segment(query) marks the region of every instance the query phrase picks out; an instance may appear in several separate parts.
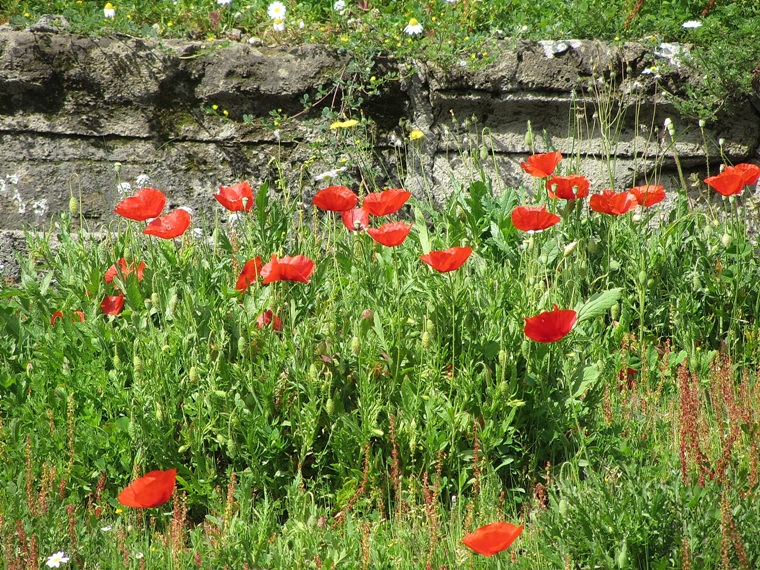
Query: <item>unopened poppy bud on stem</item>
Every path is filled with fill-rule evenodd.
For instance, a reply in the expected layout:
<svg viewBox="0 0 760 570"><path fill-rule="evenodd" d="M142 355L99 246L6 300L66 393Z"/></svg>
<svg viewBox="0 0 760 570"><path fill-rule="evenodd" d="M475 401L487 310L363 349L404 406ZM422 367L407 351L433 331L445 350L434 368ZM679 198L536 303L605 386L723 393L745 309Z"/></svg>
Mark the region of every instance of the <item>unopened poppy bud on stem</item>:
<svg viewBox="0 0 760 570"><path fill-rule="evenodd" d="M574 252L577 247L578 243L577 241L573 241L565 246L563 252L564 257L568 257L569 256Z"/></svg>
<svg viewBox="0 0 760 570"><path fill-rule="evenodd" d="M69 209L71 214L76 216L79 212L79 204L77 199L72 195L70 198L69 203Z"/></svg>
<svg viewBox="0 0 760 570"><path fill-rule="evenodd" d="M722 244L726 249L731 243L732 239L730 235L726 233L725 232L721 238L721 242Z"/></svg>

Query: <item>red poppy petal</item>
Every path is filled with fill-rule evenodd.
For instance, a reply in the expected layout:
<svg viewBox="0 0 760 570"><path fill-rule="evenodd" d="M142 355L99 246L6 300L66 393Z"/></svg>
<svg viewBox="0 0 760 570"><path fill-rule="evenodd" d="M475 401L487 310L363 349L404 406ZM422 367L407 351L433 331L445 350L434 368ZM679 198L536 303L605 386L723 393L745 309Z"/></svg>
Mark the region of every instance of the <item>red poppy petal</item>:
<svg viewBox="0 0 760 570"><path fill-rule="evenodd" d="M159 470L153 471L134 481L118 495L118 501L123 505L136 508L151 508L166 503L170 498L174 490L176 482L176 468L164 471Z"/></svg>
<svg viewBox="0 0 760 570"><path fill-rule="evenodd" d="M524 528L522 525L518 526L504 522L496 522L481 527L472 533L465 536L462 541L465 545L479 554L486 556L491 556L509 548L516 538L520 536Z"/></svg>
<svg viewBox="0 0 760 570"><path fill-rule="evenodd" d="M106 314L112 315L116 315L120 313L123 307L125 300L124 295L120 295L116 296L106 296L103 300L101 304L101 310Z"/></svg>
<svg viewBox="0 0 760 570"><path fill-rule="evenodd" d="M659 185L644 185L636 187L630 189L630 191L635 197L639 205L645 207L650 207L664 200L666 196L663 186Z"/></svg>
<svg viewBox="0 0 760 570"><path fill-rule="evenodd" d="M748 163L741 163L733 166L733 171L741 174L744 180L744 184L750 186L756 183L760 177L760 167L756 165ZM729 171L729 168L725 169Z"/></svg>
<svg viewBox="0 0 760 570"><path fill-rule="evenodd" d="M262 272L262 261L260 256L256 256L255 258L250 260L244 265L235 287L241 293L245 291L250 284L255 282Z"/></svg>
<svg viewBox="0 0 760 570"><path fill-rule="evenodd" d="M634 209L638 206L637 200L633 194L629 192L623 192L617 193L611 190L605 190L600 194L595 194L590 197L589 206L593 211L610 215L622 215Z"/></svg>
<svg viewBox="0 0 760 570"><path fill-rule="evenodd" d="M705 182L723 196L728 196L740 194L745 184L744 181L744 177L740 172L732 171L724 171L718 175L706 178Z"/></svg>
<svg viewBox="0 0 760 570"><path fill-rule="evenodd" d="M82 311L78 310L73 312L79 318L80 322L84 322L85 320L85 315ZM72 319L72 322L76 322L75 319Z"/></svg>
<svg viewBox="0 0 760 570"><path fill-rule="evenodd" d="M55 325L56 320L63 317L63 313L60 311L56 311L51 317L51 325Z"/></svg>
<svg viewBox="0 0 760 570"><path fill-rule="evenodd" d="M114 210L115 213L123 217L137 221L142 221L159 216L165 205L166 201L166 196L159 190L151 188L143 188L134 195L121 201Z"/></svg>
<svg viewBox="0 0 760 570"><path fill-rule="evenodd" d="M356 208L354 209L345 211L341 213L342 222L346 228L352 231L360 231L365 230L369 223L369 214L362 208Z"/></svg>
<svg viewBox="0 0 760 570"><path fill-rule="evenodd" d="M472 247L455 247L447 250L439 251L432 251L425 255L420 256L421 260L439 272L449 272L460 268L469 257L472 252Z"/></svg>
<svg viewBox="0 0 760 570"><path fill-rule="evenodd" d="M553 153L536 154L528 157L527 162L521 162L520 165L525 172L535 177L543 178L551 176L562 158L561 152L551 152Z"/></svg>
<svg viewBox="0 0 760 570"><path fill-rule="evenodd" d="M365 197L362 203L362 208L368 212L371 216L383 216L395 213L404 205L411 196L411 193L402 189L391 189L380 192L370 193Z"/></svg>
<svg viewBox="0 0 760 570"><path fill-rule="evenodd" d="M253 192L249 183L244 181L228 187L221 186L213 196L218 202L228 210L235 212L240 211L249 212L253 205Z"/></svg>
<svg viewBox="0 0 760 570"><path fill-rule="evenodd" d="M143 230L143 234L155 236L164 239L172 239L181 236L189 228L191 221L191 214L185 209L179 208L166 215L155 219Z"/></svg>
<svg viewBox="0 0 760 570"><path fill-rule="evenodd" d="M571 199L579 199L587 197L591 183L584 176L574 175L568 176L552 176L546 183L546 188L550 198Z"/></svg>
<svg viewBox="0 0 760 570"><path fill-rule="evenodd" d="M554 310L541 313L535 316L529 318L525 318L524 334L529 338L537 342L548 343L558 341L569 333L574 326L577 320L577 313L573 310L559 310L555 304Z"/></svg>
<svg viewBox="0 0 760 570"><path fill-rule="evenodd" d="M383 225L378 228L368 228L367 233L376 241L387 247L392 247L397 246L404 242L411 229L412 224L407 225L402 222L392 222Z"/></svg>
<svg viewBox="0 0 760 570"><path fill-rule="evenodd" d="M356 194L348 188L343 186L332 186L321 190L316 194L312 202L317 208L327 211L343 212L355 208L358 202L358 198Z"/></svg>
<svg viewBox="0 0 760 570"><path fill-rule="evenodd" d="M554 214L547 211L545 206L536 207L520 206L514 209L511 215L513 226L521 231L530 232L535 232L542 231L560 222L561 218Z"/></svg>

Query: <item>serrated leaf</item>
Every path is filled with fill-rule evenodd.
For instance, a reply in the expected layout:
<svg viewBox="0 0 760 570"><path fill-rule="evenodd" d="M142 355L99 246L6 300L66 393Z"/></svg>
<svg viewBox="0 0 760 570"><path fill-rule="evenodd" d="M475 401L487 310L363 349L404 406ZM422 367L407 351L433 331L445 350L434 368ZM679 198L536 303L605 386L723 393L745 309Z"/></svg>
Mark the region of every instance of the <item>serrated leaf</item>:
<svg viewBox="0 0 760 570"><path fill-rule="evenodd" d="M622 288L615 288L602 292L596 293L585 302L581 307L577 309L577 325L584 321L593 319L606 313L620 298L622 294Z"/></svg>

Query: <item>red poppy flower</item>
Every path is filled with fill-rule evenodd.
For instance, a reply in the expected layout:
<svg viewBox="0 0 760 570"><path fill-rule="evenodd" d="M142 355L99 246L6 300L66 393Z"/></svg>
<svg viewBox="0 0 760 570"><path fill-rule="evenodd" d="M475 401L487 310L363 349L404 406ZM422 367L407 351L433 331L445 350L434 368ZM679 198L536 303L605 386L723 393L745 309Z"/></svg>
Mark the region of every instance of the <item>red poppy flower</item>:
<svg viewBox="0 0 760 570"><path fill-rule="evenodd" d="M404 242L411 229L412 224L407 225L402 222L391 222L383 225L378 228L368 228L367 233L377 242L388 247L392 247L397 246Z"/></svg>
<svg viewBox="0 0 760 570"><path fill-rule="evenodd" d="M725 170L717 176L707 177L704 182L710 186L723 196L727 196L736 195L741 193L745 184L743 174L734 170Z"/></svg>
<svg viewBox="0 0 760 570"><path fill-rule="evenodd" d="M659 185L644 185L631 188L630 191L636 198L638 205L645 207L650 207L664 200L666 196L663 186Z"/></svg>
<svg viewBox="0 0 760 570"><path fill-rule="evenodd" d="M366 210L371 216L383 216L395 213L404 205L411 196L411 193L402 189L391 189L380 192L370 193L365 197L362 203L362 208Z"/></svg>
<svg viewBox="0 0 760 570"><path fill-rule="evenodd" d="M343 212L355 208L358 202L358 198L356 194L348 188L343 186L331 186L317 192L313 200L313 204L320 209L327 211Z"/></svg>
<svg viewBox="0 0 760 570"><path fill-rule="evenodd" d="M137 221L142 221L159 216L165 205L166 201L166 196L159 190L151 188L143 188L134 195L121 201L114 210L115 213L126 218Z"/></svg>
<svg viewBox="0 0 760 570"><path fill-rule="evenodd" d="M125 300L124 295L120 295L116 296L106 296L103 300L101 304L101 310L106 314L112 315L116 315L120 313L123 307Z"/></svg>
<svg viewBox="0 0 760 570"><path fill-rule="evenodd" d="M63 317L63 313L61 311L57 311L52 315L51 320L51 325L55 325L56 320Z"/></svg>
<svg viewBox="0 0 760 570"><path fill-rule="evenodd" d="M362 208L357 208L342 212L341 216L344 226L351 231L358 231L365 230L369 223L369 214Z"/></svg>
<svg viewBox="0 0 760 570"><path fill-rule="evenodd" d="M292 257L287 256L279 259L273 254L270 261L261 269L262 283L265 285L282 280L309 283L309 278L313 273L315 269L315 263L309 258L303 255L299 255Z"/></svg>
<svg viewBox="0 0 760 570"><path fill-rule="evenodd" d="M553 310L541 313L535 316L529 318L525 318L525 323L524 332L527 337L537 342L547 343L558 341L569 333L577 321L577 313L573 310L559 310L555 303Z"/></svg>
<svg viewBox="0 0 760 570"><path fill-rule="evenodd" d="M542 231L560 222L561 218L554 214L547 211L545 206L534 207L520 206L513 210L511 217L513 225L518 229L529 233Z"/></svg>
<svg viewBox="0 0 760 570"><path fill-rule="evenodd" d="M235 289L242 293L245 291L250 284L255 282L262 273L262 260L260 256L256 256L255 258L246 262L236 283Z"/></svg>
<svg viewBox="0 0 760 570"><path fill-rule="evenodd" d="M176 468L164 471L160 470L152 471L134 481L118 495L118 501L123 505L136 508L152 508L166 503L170 498L174 490L176 482Z"/></svg>
<svg viewBox="0 0 760 570"><path fill-rule="evenodd" d="M439 272L448 272L453 271L461 267L468 258L472 252L472 247L454 247L449 249L441 251L432 251L425 255L420 256L421 260Z"/></svg>
<svg viewBox="0 0 760 570"><path fill-rule="evenodd" d="M559 176L554 175L546 183L546 187L550 198L572 199L579 199L587 197L590 185L588 179L581 175Z"/></svg>
<svg viewBox="0 0 760 570"><path fill-rule="evenodd" d="M744 185L750 186L756 183L760 177L760 168L756 165L748 163L741 163L731 167L726 167L724 171L727 171L741 174L744 180Z"/></svg>
<svg viewBox="0 0 760 570"><path fill-rule="evenodd" d="M253 207L253 194L252 189L248 182L244 181L227 187L220 186L217 192L213 195L216 200L229 211L243 211L247 212Z"/></svg>
<svg viewBox="0 0 760 570"><path fill-rule="evenodd" d="M181 236L189 228L191 221L191 216L188 210L183 208L178 208L170 213L155 219L143 230L143 234L155 236L164 239L171 239Z"/></svg>
<svg viewBox="0 0 760 570"><path fill-rule="evenodd" d="M551 152L553 153L535 154L527 158L527 162L521 162L520 165L524 171L532 176L540 178L545 178L551 176L562 158L561 152Z"/></svg>
<svg viewBox="0 0 760 570"><path fill-rule="evenodd" d="M110 284L117 275L120 269L123 278L125 278L132 273L136 273L138 281L143 281L143 272L146 267L145 262L141 262L135 267L135 262L128 263L125 258L120 258L117 263L112 265L105 273L105 281Z"/></svg>
<svg viewBox="0 0 760 570"><path fill-rule="evenodd" d="M496 522L481 527L464 537L462 541L465 545L479 554L489 557L502 551L507 549L522 532L524 527L522 525L518 526L504 522Z"/></svg>
<svg viewBox="0 0 760 570"><path fill-rule="evenodd" d="M271 310L267 309L258 316L256 322L258 330L263 328L271 323L273 330L278 332L283 330L283 326L281 321Z"/></svg>
<svg viewBox="0 0 760 570"><path fill-rule="evenodd" d="M74 313L79 318L80 322L84 322L85 321L85 317L84 313L80 310L74 311ZM72 318L72 322L76 322L75 319Z"/></svg>
<svg viewBox="0 0 760 570"><path fill-rule="evenodd" d="M603 190L602 194L595 194L591 196L589 203L590 208L594 211L600 213L617 216L622 215L636 208L638 204L635 196L629 192L621 192L617 193L612 190Z"/></svg>

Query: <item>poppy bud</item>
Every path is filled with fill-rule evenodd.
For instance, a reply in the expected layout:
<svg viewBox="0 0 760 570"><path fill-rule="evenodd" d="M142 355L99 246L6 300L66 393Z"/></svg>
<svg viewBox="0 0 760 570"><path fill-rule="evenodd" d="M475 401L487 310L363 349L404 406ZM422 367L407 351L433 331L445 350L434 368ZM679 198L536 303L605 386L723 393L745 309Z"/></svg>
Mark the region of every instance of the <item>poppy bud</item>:
<svg viewBox="0 0 760 570"><path fill-rule="evenodd" d="M621 550L618 554L616 562L619 569L623 569L628 567L627 544L624 540Z"/></svg>
<svg viewBox="0 0 760 570"><path fill-rule="evenodd" d="M619 270L620 268L620 263L613 259L611 259L609 263L609 267L611 271L615 272Z"/></svg>
<svg viewBox="0 0 760 570"><path fill-rule="evenodd" d="M544 253L542 253L539 257L539 261L542 265L546 265L548 262L548 256Z"/></svg>
<svg viewBox="0 0 760 570"><path fill-rule="evenodd" d="M335 404L333 398L329 398L326 403L326 411L329 416L332 416L334 412L335 408Z"/></svg>
<svg viewBox="0 0 760 570"><path fill-rule="evenodd" d="M152 305L156 310L160 310L160 298L158 294L154 292L151 296L151 301Z"/></svg>
<svg viewBox="0 0 760 570"><path fill-rule="evenodd" d="M161 422L163 419L163 413L161 405L157 402L155 402L155 416L157 420L157 421Z"/></svg>
<svg viewBox="0 0 760 570"><path fill-rule="evenodd" d="M563 252L563 256L566 257L570 256L575 250L577 247L578 243L577 241L573 241L565 246Z"/></svg>
<svg viewBox="0 0 760 570"><path fill-rule="evenodd" d="M638 213L634 213L632 217L633 222L637 222L641 221L641 215Z"/></svg>
<svg viewBox="0 0 760 570"><path fill-rule="evenodd" d="M427 332L434 336L435 333L435 327L434 323L431 319L427 319L425 325L425 332Z"/></svg>
<svg viewBox="0 0 760 570"><path fill-rule="evenodd" d="M598 248L596 241L592 239L590 239L587 244L587 250L591 255L595 254Z"/></svg>
<svg viewBox="0 0 760 570"><path fill-rule="evenodd" d="M527 246L526 249L532 249L532 248L534 244L534 238L532 235L528 238L527 242Z"/></svg>
<svg viewBox="0 0 760 570"><path fill-rule="evenodd" d="M246 352L246 341L244 337L240 336L238 339L237 344L238 353L243 356Z"/></svg>
<svg viewBox="0 0 760 570"><path fill-rule="evenodd" d="M194 384L198 384L198 376L197 369L195 366L191 366L191 367L189 371L189 377L190 381Z"/></svg>
<svg viewBox="0 0 760 570"><path fill-rule="evenodd" d="M526 133L524 138L525 144L528 148L532 148L534 141L533 135L531 130L529 126L529 130Z"/></svg>
<svg viewBox="0 0 760 570"><path fill-rule="evenodd" d="M500 349L498 355L498 361L500 365L500 366L504 367L506 365L507 357L507 353L504 349Z"/></svg>
<svg viewBox="0 0 760 570"><path fill-rule="evenodd" d="M730 235L726 233L725 232L721 238L721 242L722 244L726 249L731 243L732 239Z"/></svg>
<svg viewBox="0 0 760 570"><path fill-rule="evenodd" d="M133 360L133 366L134 372L139 375L142 371L142 363L140 357L136 355L134 355Z"/></svg>
<svg viewBox="0 0 760 570"><path fill-rule="evenodd" d="M561 499L559 503L559 511L561 516L564 517L567 515L568 504L567 500L563 499Z"/></svg>
<svg viewBox="0 0 760 570"><path fill-rule="evenodd" d="M485 145L484 145L480 147L480 159L485 161L488 157L488 150Z"/></svg>
<svg viewBox="0 0 760 570"><path fill-rule="evenodd" d="M615 302L617 303L613 304L610 310L610 314L612 319L616 321L619 318L620 314L620 302Z"/></svg>
<svg viewBox="0 0 760 570"><path fill-rule="evenodd" d="M431 345L431 341L430 334L426 331L425 330L422 334L421 340L423 348L426 350L430 349Z"/></svg>
<svg viewBox="0 0 760 570"><path fill-rule="evenodd" d="M706 125L706 121L704 119L700 119L698 122L699 127L700 129L704 129Z"/></svg>
<svg viewBox="0 0 760 570"><path fill-rule="evenodd" d="M114 350L113 363L114 368L118 368L120 366L121 362L119 355L118 348L114 346Z"/></svg>
<svg viewBox="0 0 760 570"><path fill-rule="evenodd" d="M234 439L230 438L227 442L227 447L228 455L231 457L235 457L237 452L237 445Z"/></svg>
<svg viewBox="0 0 760 570"><path fill-rule="evenodd" d="M72 195L70 198L69 203L69 209L71 214L75 216L79 213L79 204L76 198Z"/></svg>
<svg viewBox="0 0 760 570"><path fill-rule="evenodd" d="M169 300L166 312L168 317L173 315L176 305L178 301L178 296L176 292L177 291L173 291L171 296Z"/></svg>
<svg viewBox="0 0 760 570"><path fill-rule="evenodd" d="M309 367L308 375L310 380L315 382L318 378L319 374L317 367L313 362Z"/></svg>
<svg viewBox="0 0 760 570"><path fill-rule="evenodd" d="M640 284L645 284L647 279L647 275L646 271L642 270L641 270L638 275L638 279Z"/></svg>
<svg viewBox="0 0 760 570"><path fill-rule="evenodd" d="M130 415L130 420L128 426L128 433L131 439L135 439L137 435L137 425L134 419L134 415Z"/></svg>
<svg viewBox="0 0 760 570"><path fill-rule="evenodd" d="M360 355L361 349L361 344L360 340L357 336L353 336L351 340L351 351L353 355L357 357Z"/></svg>

